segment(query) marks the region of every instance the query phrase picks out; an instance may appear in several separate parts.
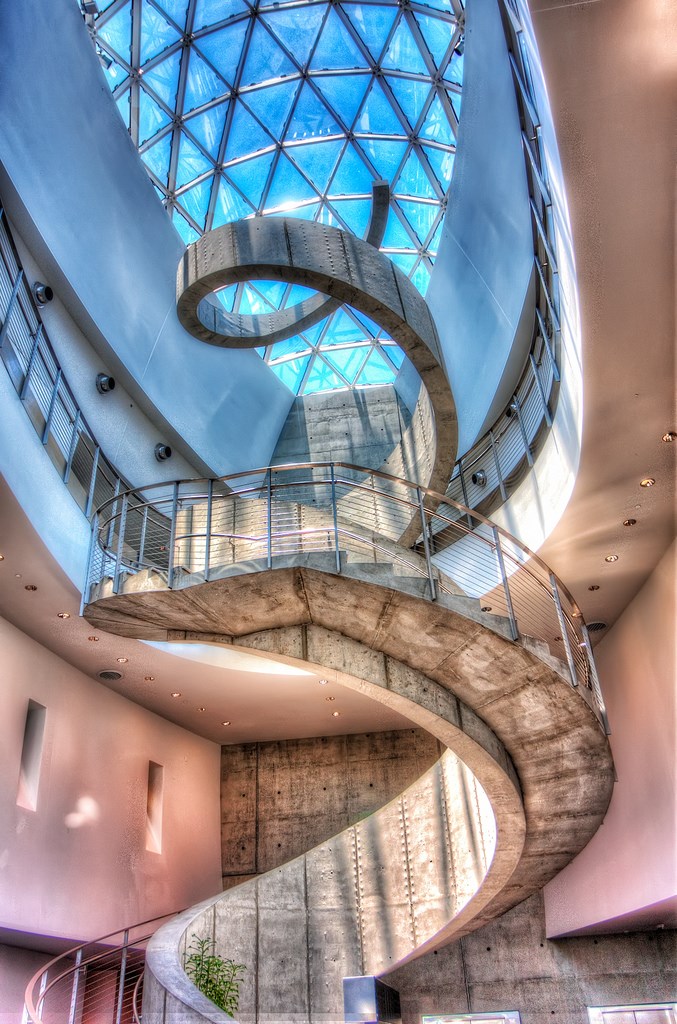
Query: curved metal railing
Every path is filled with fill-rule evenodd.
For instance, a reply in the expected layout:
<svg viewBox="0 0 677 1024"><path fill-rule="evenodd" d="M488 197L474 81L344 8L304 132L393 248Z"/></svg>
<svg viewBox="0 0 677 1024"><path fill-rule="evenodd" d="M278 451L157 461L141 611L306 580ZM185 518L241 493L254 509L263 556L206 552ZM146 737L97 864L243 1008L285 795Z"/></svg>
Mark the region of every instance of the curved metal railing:
<svg viewBox="0 0 677 1024"><path fill-rule="evenodd" d="M30 978L25 993L25 1020L34 1024L48 1024L56 1020L69 1024L89 1020L111 1024L141 1024L140 1012L146 945L159 926L177 913L171 912L110 933L100 938L79 944L51 960Z"/></svg>
<svg viewBox="0 0 677 1024"><path fill-rule="evenodd" d="M298 564L300 556L320 555L322 567L332 572L349 574L355 566L388 565L401 581L427 579L426 596L431 600L468 598L463 607L489 627L522 641L539 643L542 654L561 659L572 685L591 691L595 710L606 729L605 713L586 626L578 606L565 586L536 554L486 517L447 497L402 479L344 463L307 463L267 468L211 480L190 480L126 490L103 504L93 516L89 567L84 597L90 601L147 587L179 589L246 572ZM402 528L416 517L421 529L413 549L397 544Z"/></svg>

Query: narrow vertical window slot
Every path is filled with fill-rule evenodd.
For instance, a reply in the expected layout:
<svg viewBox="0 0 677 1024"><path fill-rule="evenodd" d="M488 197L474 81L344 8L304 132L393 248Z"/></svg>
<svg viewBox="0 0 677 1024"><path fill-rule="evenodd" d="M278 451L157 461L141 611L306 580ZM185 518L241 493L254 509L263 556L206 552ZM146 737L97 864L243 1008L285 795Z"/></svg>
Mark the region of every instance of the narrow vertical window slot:
<svg viewBox="0 0 677 1024"><path fill-rule="evenodd" d="M148 776L147 800L146 839L146 849L151 852L162 853L162 830L164 769L162 765L149 761Z"/></svg>
<svg viewBox="0 0 677 1024"><path fill-rule="evenodd" d="M46 715L46 708L33 700L29 700L27 709L21 757L17 798L16 803L25 809L33 811L37 810L37 799L43 750L44 734Z"/></svg>

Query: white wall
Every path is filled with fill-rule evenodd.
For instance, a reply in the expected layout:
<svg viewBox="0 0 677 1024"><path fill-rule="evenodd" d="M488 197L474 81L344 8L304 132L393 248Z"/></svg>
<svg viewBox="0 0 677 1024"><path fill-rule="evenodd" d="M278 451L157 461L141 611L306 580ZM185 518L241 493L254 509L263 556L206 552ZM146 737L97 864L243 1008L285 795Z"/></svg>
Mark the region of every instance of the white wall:
<svg viewBox="0 0 677 1024"><path fill-rule="evenodd" d="M0 648L3 652L0 689L0 927L79 940L96 937L121 926L195 903L220 889L219 745L195 736L126 700L72 667L1 619ZM29 698L47 708L44 746L36 811L26 810L16 803L26 711ZM148 761L164 765L164 809L162 854L146 851L146 810ZM84 811L79 822L66 817Z"/></svg>
<svg viewBox="0 0 677 1024"><path fill-rule="evenodd" d="M676 774L677 724L677 661L675 649L675 627L677 623L677 541L674 542L646 583L595 651L611 726L611 743L618 779L604 823L585 849L545 889L546 924L548 937L569 934L599 923L612 931L618 918L618 931L635 927L677 926L677 783Z"/></svg>

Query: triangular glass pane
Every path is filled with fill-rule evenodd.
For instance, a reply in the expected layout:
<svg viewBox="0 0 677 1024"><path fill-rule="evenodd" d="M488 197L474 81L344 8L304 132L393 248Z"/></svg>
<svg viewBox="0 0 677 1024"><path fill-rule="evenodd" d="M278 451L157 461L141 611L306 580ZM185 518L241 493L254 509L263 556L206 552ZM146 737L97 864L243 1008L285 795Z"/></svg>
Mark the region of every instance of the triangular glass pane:
<svg viewBox="0 0 677 1024"><path fill-rule="evenodd" d="M186 22L186 15L188 7L188 0L158 0L158 3L180 29L184 29Z"/></svg>
<svg viewBox="0 0 677 1024"><path fill-rule="evenodd" d="M389 254L389 259L408 277L417 259L417 254L399 254Z"/></svg>
<svg viewBox="0 0 677 1024"><path fill-rule="evenodd" d="M149 4L148 0L144 0L142 10L142 22L140 55L142 65L160 53L181 38L180 34L154 7Z"/></svg>
<svg viewBox="0 0 677 1024"><path fill-rule="evenodd" d="M422 260L411 277L412 282L422 295L425 295L429 285L430 277L430 272L424 261Z"/></svg>
<svg viewBox="0 0 677 1024"><path fill-rule="evenodd" d="M342 129L326 106L318 97L311 87L307 83L302 86L288 129L286 137L289 140L308 140L319 137L341 134Z"/></svg>
<svg viewBox="0 0 677 1024"><path fill-rule="evenodd" d="M313 346L317 345L321 335L325 328L327 322L326 318L315 325L304 331L302 336L308 344Z"/></svg>
<svg viewBox="0 0 677 1024"><path fill-rule="evenodd" d="M377 80L374 80L354 128L355 132L363 132L384 135L405 135L405 130Z"/></svg>
<svg viewBox="0 0 677 1024"><path fill-rule="evenodd" d="M214 179L211 177L188 191L177 196L177 200L197 224L204 230L213 181Z"/></svg>
<svg viewBox="0 0 677 1024"><path fill-rule="evenodd" d="M294 218L309 221L314 221L320 205L319 203L310 203L300 206L283 204L280 208L269 213L270 216L293 216Z"/></svg>
<svg viewBox="0 0 677 1024"><path fill-rule="evenodd" d="M216 297L227 312L232 312L237 291L237 284L233 284L225 287L215 292Z"/></svg>
<svg viewBox="0 0 677 1024"><path fill-rule="evenodd" d="M227 100L186 121L185 128L195 137L214 159L217 157L224 129L228 105Z"/></svg>
<svg viewBox="0 0 677 1024"><path fill-rule="evenodd" d="M97 23L97 35L128 63L131 57L132 15L131 2L126 4L103 25Z"/></svg>
<svg viewBox="0 0 677 1024"><path fill-rule="evenodd" d="M241 99L266 127L274 139L280 139L293 102L301 82L297 80L284 82L242 94Z"/></svg>
<svg viewBox="0 0 677 1024"><path fill-rule="evenodd" d="M371 200L333 200L332 205L341 221L341 226L345 225L351 232L359 237L365 237L371 214Z"/></svg>
<svg viewBox="0 0 677 1024"><path fill-rule="evenodd" d="M345 350L338 350L326 353L325 360L335 368L352 384L364 360L365 354L365 348L354 348Z"/></svg>
<svg viewBox="0 0 677 1024"><path fill-rule="evenodd" d="M381 350L382 354L390 360L398 370L400 369L404 360L405 356L404 352L395 344L391 344L384 346Z"/></svg>
<svg viewBox="0 0 677 1024"><path fill-rule="evenodd" d="M392 182L407 151L407 143L388 140L368 139L359 139L359 146L366 154L373 165L379 177Z"/></svg>
<svg viewBox="0 0 677 1024"><path fill-rule="evenodd" d="M243 85L253 85L283 76L298 74L298 70L286 55L278 43L261 21L257 21L254 28L241 80Z"/></svg>
<svg viewBox="0 0 677 1024"><path fill-rule="evenodd" d="M394 22L399 13L397 7L368 4L351 4L344 7L362 39L366 43L375 62L379 62L380 57Z"/></svg>
<svg viewBox="0 0 677 1024"><path fill-rule="evenodd" d="M374 321L362 312L351 308L351 316L357 319L364 328L364 337L371 338L375 338L380 335L385 336L381 327Z"/></svg>
<svg viewBox="0 0 677 1024"><path fill-rule="evenodd" d="M464 59L463 55L454 52L450 60L444 73L445 80L458 85L462 85L463 77L463 73Z"/></svg>
<svg viewBox="0 0 677 1024"><path fill-rule="evenodd" d="M371 195L373 176L363 160L352 145L348 145L338 165L329 189L331 195L347 195L362 194Z"/></svg>
<svg viewBox="0 0 677 1024"><path fill-rule="evenodd" d="M298 9L269 11L262 18L274 32L276 36L294 56L295 60L303 67L307 64L309 55L322 22L325 8L323 4L304 6L301 18Z"/></svg>
<svg viewBox="0 0 677 1024"><path fill-rule="evenodd" d="M313 77L313 81L347 129L351 128L371 80L371 75L350 75L336 76L330 75Z"/></svg>
<svg viewBox="0 0 677 1024"><path fill-rule="evenodd" d="M253 215L253 209L226 180L222 180L220 184L211 228L216 228L225 223L229 223Z"/></svg>
<svg viewBox="0 0 677 1024"><path fill-rule="evenodd" d="M244 40L249 24L249 20L240 20L217 31L197 39L197 45L202 54L206 57L217 71L227 82L232 83L235 78L242 51Z"/></svg>
<svg viewBox="0 0 677 1024"><path fill-rule="evenodd" d="M450 0L419 0L423 5L455 16L455 13L451 4Z"/></svg>
<svg viewBox="0 0 677 1024"><path fill-rule="evenodd" d="M141 154L142 159L147 166L157 178L161 182L166 185L168 181L169 166L171 154L172 136L173 132L168 132L165 136L147 150Z"/></svg>
<svg viewBox="0 0 677 1024"><path fill-rule="evenodd" d="M332 70L369 67L368 63L340 19L334 8L330 9L318 43L310 63L312 69Z"/></svg>
<svg viewBox="0 0 677 1024"><path fill-rule="evenodd" d="M450 92L449 95L452 105L454 111L457 119L460 119L461 113L462 97L459 93Z"/></svg>
<svg viewBox="0 0 677 1024"><path fill-rule="evenodd" d="M238 100L234 107L233 115L228 133L225 162L237 159L249 155L273 145L273 140L242 104Z"/></svg>
<svg viewBox="0 0 677 1024"><path fill-rule="evenodd" d="M399 105L405 114L413 131L429 97L431 89L430 83L417 80L402 79L394 76L386 76L389 84Z"/></svg>
<svg viewBox="0 0 677 1024"><path fill-rule="evenodd" d="M189 111L227 92L227 87L224 83L201 57L195 49L191 49L188 70L184 103L184 111Z"/></svg>
<svg viewBox="0 0 677 1024"><path fill-rule="evenodd" d="M180 188L204 173L213 169L213 165L195 145L182 132L181 136L176 176L176 187Z"/></svg>
<svg viewBox="0 0 677 1024"><path fill-rule="evenodd" d="M165 111L160 108L141 87L139 90L139 144L142 144L151 138L163 127L170 123L170 118Z"/></svg>
<svg viewBox="0 0 677 1024"><path fill-rule="evenodd" d="M451 42L455 25L445 20L419 13L416 13L415 17L429 49L438 68L442 66L444 58Z"/></svg>
<svg viewBox="0 0 677 1024"><path fill-rule="evenodd" d="M247 198L255 209L258 209L263 191L265 187L270 169L275 153L270 152L227 168L227 175Z"/></svg>
<svg viewBox="0 0 677 1024"><path fill-rule="evenodd" d="M297 394L311 356L306 356L287 361L277 364L270 364L279 379L295 394Z"/></svg>
<svg viewBox="0 0 677 1024"><path fill-rule="evenodd" d="M344 309L340 309L334 315L321 344L321 348L358 342L363 342L366 338L365 332L361 327Z"/></svg>
<svg viewBox="0 0 677 1024"><path fill-rule="evenodd" d="M271 210L280 206L289 207L306 199L317 198L316 194L289 159L282 153L275 169L270 190L266 199L266 209Z"/></svg>
<svg viewBox="0 0 677 1024"><path fill-rule="evenodd" d="M174 109L178 84L181 52L176 51L151 70L145 71L143 79L145 87L150 87L165 104L169 109Z"/></svg>
<svg viewBox="0 0 677 1024"><path fill-rule="evenodd" d="M364 368L357 381L357 385L375 385L392 383L394 376L393 370L386 362L383 358L378 349L374 348L368 358Z"/></svg>
<svg viewBox="0 0 677 1024"><path fill-rule="evenodd" d="M429 109L424 123L419 133L422 138L431 140L446 145L453 144L455 140L448 119L438 95L436 96Z"/></svg>
<svg viewBox="0 0 677 1024"><path fill-rule="evenodd" d="M316 294L315 290L295 283L290 289L285 301L285 308L291 307L304 300L311 297ZM305 332L307 336L309 332Z"/></svg>
<svg viewBox="0 0 677 1024"><path fill-rule="evenodd" d="M403 195L436 198L434 188L416 154L412 151L396 184L393 192Z"/></svg>
<svg viewBox="0 0 677 1024"><path fill-rule="evenodd" d="M194 32L220 22L236 14L249 9L244 0L197 0L196 9L193 25Z"/></svg>
<svg viewBox="0 0 677 1024"><path fill-rule="evenodd" d="M130 94L130 90L126 89L124 93L116 101L117 106L126 128L129 130L130 126L131 111Z"/></svg>
<svg viewBox="0 0 677 1024"><path fill-rule="evenodd" d="M258 315L270 312L270 305L264 300L263 296L248 283L246 283L240 301L239 312L244 315Z"/></svg>
<svg viewBox="0 0 677 1024"><path fill-rule="evenodd" d="M272 346L271 360L280 359L284 357L308 351L310 346L302 335L297 335L292 338L279 342Z"/></svg>
<svg viewBox="0 0 677 1024"><path fill-rule="evenodd" d="M450 183L454 164L455 154L447 150L443 150L432 147L424 147L424 151L430 163L443 190L446 191Z"/></svg>
<svg viewBox="0 0 677 1024"><path fill-rule="evenodd" d="M320 357L316 355L304 389L304 394L312 394L346 387L345 383L339 378L331 367Z"/></svg>
<svg viewBox="0 0 677 1024"><path fill-rule="evenodd" d="M398 26L382 63L384 68L392 68L398 70L425 75L429 73L417 43L406 23L403 19Z"/></svg>
<svg viewBox="0 0 677 1024"><path fill-rule="evenodd" d="M416 247L416 242L411 238L395 213L391 210L382 244L382 249L411 249Z"/></svg>
<svg viewBox="0 0 677 1024"><path fill-rule="evenodd" d="M185 218L174 208L172 215L172 221L176 229L186 245L190 245L200 237L199 233L195 231Z"/></svg>
<svg viewBox="0 0 677 1024"><path fill-rule="evenodd" d="M439 224L431 240L428 244L428 249L432 254L437 254L441 242L443 226L443 218Z"/></svg>
<svg viewBox="0 0 677 1024"><path fill-rule="evenodd" d="M104 74L111 90L112 91L122 84L127 76L127 72L123 66L114 60L109 67L103 67ZM112 59L109 53L107 58Z"/></svg>
<svg viewBox="0 0 677 1024"><path fill-rule="evenodd" d="M342 141L333 141L290 147L285 150L290 159L310 178L319 192L324 193L326 189L330 176L335 166L344 144Z"/></svg>
<svg viewBox="0 0 677 1024"><path fill-rule="evenodd" d="M439 205L419 203L406 201L400 201L399 206L403 211L408 221L414 229L421 244L423 246L434 224L439 212Z"/></svg>

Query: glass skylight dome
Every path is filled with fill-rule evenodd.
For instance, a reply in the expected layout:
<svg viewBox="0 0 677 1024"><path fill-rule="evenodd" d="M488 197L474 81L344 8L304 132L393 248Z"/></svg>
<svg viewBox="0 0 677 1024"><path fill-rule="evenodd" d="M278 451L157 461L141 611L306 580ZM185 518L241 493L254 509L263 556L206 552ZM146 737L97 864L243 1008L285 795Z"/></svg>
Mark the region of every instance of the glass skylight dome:
<svg viewBox="0 0 677 1024"><path fill-rule="evenodd" d="M227 221L257 215L287 215L315 220L365 236L371 210L372 181L386 179L391 187L390 214L381 248L424 294L437 250L453 164L461 98L463 8L460 0L401 0L397 2L328 2L321 0L104 0L94 26L96 42L117 105L161 198L186 244ZM297 394L392 382L403 359L402 352L367 318L345 307L307 332L259 351L282 380ZM224 288L219 297L229 311L259 313L294 304L308 292L296 286L259 282Z"/></svg>

